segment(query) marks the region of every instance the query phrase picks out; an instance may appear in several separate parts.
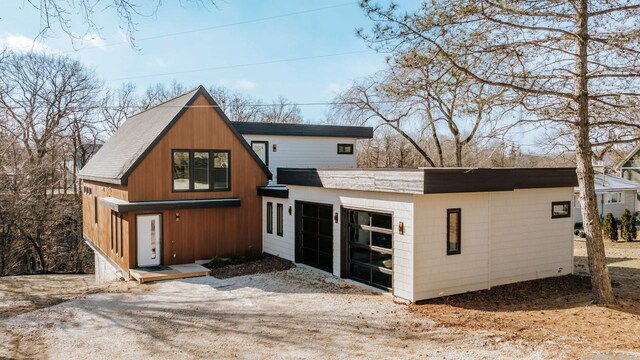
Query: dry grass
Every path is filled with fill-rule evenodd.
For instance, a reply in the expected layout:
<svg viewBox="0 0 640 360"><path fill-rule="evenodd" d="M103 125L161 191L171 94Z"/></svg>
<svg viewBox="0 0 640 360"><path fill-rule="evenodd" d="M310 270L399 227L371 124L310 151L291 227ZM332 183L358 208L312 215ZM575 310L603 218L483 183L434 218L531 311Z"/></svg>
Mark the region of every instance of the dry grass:
<svg viewBox="0 0 640 360"><path fill-rule="evenodd" d="M640 351L640 243L607 243L609 268L620 304L610 307L593 306L589 278L582 276L568 276L501 286L493 289L443 298L412 306L412 310L448 327L464 332L480 330L489 331L497 341L524 342L530 344L533 348L542 347L560 357L580 357L593 352L628 351ZM586 275L586 250L583 242L575 241L575 259L576 275Z"/></svg>

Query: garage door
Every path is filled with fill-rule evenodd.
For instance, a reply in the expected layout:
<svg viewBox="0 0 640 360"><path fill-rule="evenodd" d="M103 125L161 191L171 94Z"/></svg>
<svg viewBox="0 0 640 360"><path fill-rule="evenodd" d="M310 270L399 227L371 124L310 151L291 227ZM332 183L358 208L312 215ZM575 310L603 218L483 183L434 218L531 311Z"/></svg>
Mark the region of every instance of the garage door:
<svg viewBox="0 0 640 360"><path fill-rule="evenodd" d="M393 224L392 215L388 214L368 211L346 209L347 220L346 229L342 240L346 250L346 277L377 287L388 290L392 289L392 271L393 261L392 252Z"/></svg>
<svg viewBox="0 0 640 360"><path fill-rule="evenodd" d="M296 262L312 266L329 272L333 272L333 227L332 214L333 210L332 205L302 202L296 202L296 235Z"/></svg>

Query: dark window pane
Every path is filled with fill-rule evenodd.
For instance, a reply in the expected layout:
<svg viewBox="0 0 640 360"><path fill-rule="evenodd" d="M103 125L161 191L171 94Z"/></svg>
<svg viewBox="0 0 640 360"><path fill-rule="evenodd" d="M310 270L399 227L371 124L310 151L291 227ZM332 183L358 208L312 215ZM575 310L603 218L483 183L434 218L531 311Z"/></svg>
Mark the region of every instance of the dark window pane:
<svg viewBox="0 0 640 360"><path fill-rule="evenodd" d="M392 276L389 274L384 273L380 272L374 270L372 273L372 277L371 282L372 282L376 284L387 288L391 288L392 286Z"/></svg>
<svg viewBox="0 0 640 360"><path fill-rule="evenodd" d="M318 249L318 236L314 234L310 234L306 233L302 235L302 247L311 249L316 250Z"/></svg>
<svg viewBox="0 0 640 360"><path fill-rule="evenodd" d="M356 243L367 245L370 245L370 232L367 230L356 228L351 227L350 230L350 241Z"/></svg>
<svg viewBox="0 0 640 360"><path fill-rule="evenodd" d="M269 202L267 204L267 220L266 218L267 224L267 233L272 234L273 232L273 203Z"/></svg>
<svg viewBox="0 0 640 360"><path fill-rule="evenodd" d="M303 204L302 207L302 215L306 217L317 217L317 206L309 204Z"/></svg>
<svg viewBox="0 0 640 360"><path fill-rule="evenodd" d="M319 212L318 217L324 219L331 219L332 217L332 208L328 206L319 206Z"/></svg>
<svg viewBox="0 0 640 360"><path fill-rule="evenodd" d="M332 267L332 255L328 254L318 253L319 258L318 263L319 267L325 270L330 272L333 270Z"/></svg>
<svg viewBox="0 0 640 360"><path fill-rule="evenodd" d="M173 186L175 190L190 190L189 177L189 152L183 151L185 152L173 152Z"/></svg>
<svg viewBox="0 0 640 360"><path fill-rule="evenodd" d="M350 211L350 215L349 222L353 224L365 225L369 225L369 222L370 218L369 213L360 211Z"/></svg>
<svg viewBox="0 0 640 360"><path fill-rule="evenodd" d="M193 163L194 190L202 190L209 189L209 152L194 152Z"/></svg>
<svg viewBox="0 0 640 360"><path fill-rule="evenodd" d="M372 245L375 246L390 249L392 248L392 236L391 234L387 234L376 232L372 232Z"/></svg>
<svg viewBox="0 0 640 360"><path fill-rule="evenodd" d="M392 229L392 219L391 215L381 214L372 213L372 222L371 226L387 229Z"/></svg>
<svg viewBox="0 0 640 360"><path fill-rule="evenodd" d="M308 264L315 265L318 263L318 252L310 249L303 248L302 250L303 254L303 262Z"/></svg>
<svg viewBox="0 0 640 360"><path fill-rule="evenodd" d="M370 268L366 266L362 266L357 264L351 263L350 266L350 277L367 281L370 281L371 274L370 273Z"/></svg>
<svg viewBox="0 0 640 360"><path fill-rule="evenodd" d="M228 152L215 152L213 156L213 186L214 190L224 190L230 188L229 183L229 169L230 161Z"/></svg>
<svg viewBox="0 0 640 360"><path fill-rule="evenodd" d="M311 234L309 233L317 234L318 232L318 223L316 220L310 219L302 219L302 231L306 234Z"/></svg>
<svg viewBox="0 0 640 360"><path fill-rule="evenodd" d="M319 223L318 221L319 227L319 232L321 235L330 236L333 234L333 223L329 222L324 222L320 221Z"/></svg>
<svg viewBox="0 0 640 360"><path fill-rule="evenodd" d="M392 256L391 254L381 253L374 250L372 250L371 253L372 261L372 265L379 267L390 269L392 269Z"/></svg>
<svg viewBox="0 0 640 360"><path fill-rule="evenodd" d="M278 236L282 236L283 234L283 204L277 204L277 234Z"/></svg>
<svg viewBox="0 0 640 360"><path fill-rule="evenodd" d="M319 250L326 253L332 253L333 246L332 241L332 239L330 238L319 237Z"/></svg>
<svg viewBox="0 0 640 360"><path fill-rule="evenodd" d="M367 249L356 247L351 247L350 250L350 259L365 263L370 263L371 259L371 253L369 249Z"/></svg>

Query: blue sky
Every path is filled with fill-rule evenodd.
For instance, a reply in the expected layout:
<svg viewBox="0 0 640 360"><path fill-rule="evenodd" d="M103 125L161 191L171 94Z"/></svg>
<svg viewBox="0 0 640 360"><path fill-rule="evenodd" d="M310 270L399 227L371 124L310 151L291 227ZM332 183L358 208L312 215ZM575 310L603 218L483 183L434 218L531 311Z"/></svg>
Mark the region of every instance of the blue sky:
<svg viewBox="0 0 640 360"><path fill-rule="evenodd" d="M108 45L124 41L125 37L112 10L96 14L96 21L101 29L99 34L89 34L86 41L75 43L76 52L68 36L58 31L35 45L36 50L46 48L77 58L90 67L110 86L117 87L123 82L133 82L141 92L150 84L161 82L169 83L174 80L189 85L222 85L268 101L282 95L297 103L332 101L336 92L348 86L351 81L374 73L384 68L385 55L370 51L362 40L355 36L355 29L359 27L369 28L371 24L355 1L310 1L276 0L269 1L249 0L244 1L218 0L216 8L203 9L192 5L180 6L177 1L166 3L154 17L136 19L138 24L136 38L141 39L159 35L228 24L321 8L332 7L327 9L262 21L137 42L139 51L126 44L114 46ZM39 17L36 11L21 1L1 1L0 9L0 43L16 48L29 48L39 29ZM203 71L163 76L153 75L199 69L265 62L277 60L351 52L359 53L297 61ZM325 106L302 106L303 116L309 121L319 121L327 110ZM403 8L410 9L420 1L403 1ZM79 35L84 26L73 16Z"/></svg>

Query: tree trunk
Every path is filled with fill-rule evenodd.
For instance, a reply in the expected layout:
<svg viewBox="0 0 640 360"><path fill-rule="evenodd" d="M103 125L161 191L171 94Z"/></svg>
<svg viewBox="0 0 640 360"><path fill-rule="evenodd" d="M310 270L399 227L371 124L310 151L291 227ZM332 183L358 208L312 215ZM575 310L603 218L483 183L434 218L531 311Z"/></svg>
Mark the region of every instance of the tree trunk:
<svg viewBox="0 0 640 360"><path fill-rule="evenodd" d="M578 33L580 38L576 44L576 76L574 89L577 108L576 149L576 170L579 184L583 224L586 235L586 243L588 258L588 263L591 276L592 290L595 303L606 305L615 303L615 297L608 272L601 225L597 205L597 196L595 191L594 172L592 161L593 154L590 139L588 76L587 78L588 67L588 33L587 0L581 0L576 20Z"/></svg>

